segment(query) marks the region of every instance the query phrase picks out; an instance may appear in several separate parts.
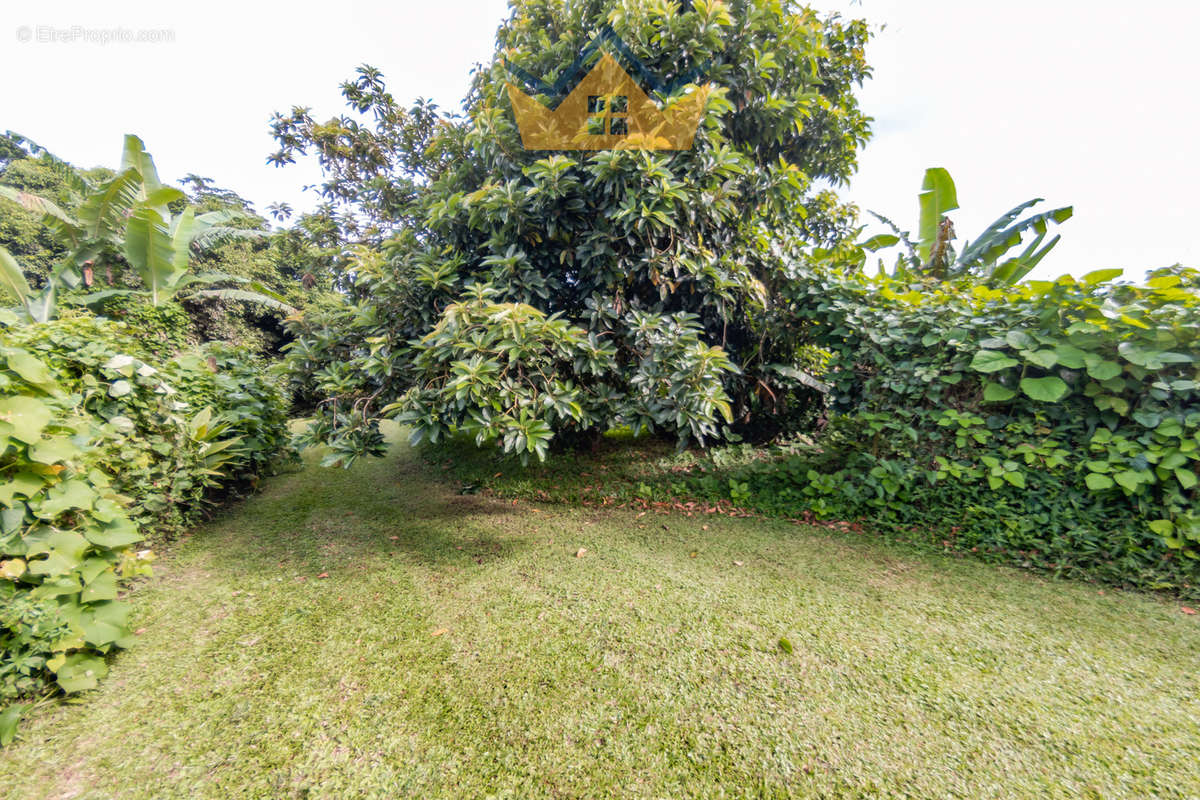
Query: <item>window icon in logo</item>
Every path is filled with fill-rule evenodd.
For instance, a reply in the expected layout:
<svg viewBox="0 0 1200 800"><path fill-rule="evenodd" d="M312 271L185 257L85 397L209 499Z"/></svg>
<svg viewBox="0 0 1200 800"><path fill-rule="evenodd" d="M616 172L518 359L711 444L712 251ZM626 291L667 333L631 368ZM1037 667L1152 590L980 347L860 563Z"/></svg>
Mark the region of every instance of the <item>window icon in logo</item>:
<svg viewBox="0 0 1200 800"><path fill-rule="evenodd" d="M587 105L588 111L587 134L599 136L607 135L616 136L624 136L629 134L629 104L627 95L589 95Z"/></svg>

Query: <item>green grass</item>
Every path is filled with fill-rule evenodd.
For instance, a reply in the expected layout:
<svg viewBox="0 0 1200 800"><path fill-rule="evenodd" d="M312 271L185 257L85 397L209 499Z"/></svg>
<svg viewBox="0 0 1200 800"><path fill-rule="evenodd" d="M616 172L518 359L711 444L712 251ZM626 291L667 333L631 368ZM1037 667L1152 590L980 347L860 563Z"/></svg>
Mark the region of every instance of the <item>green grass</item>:
<svg viewBox="0 0 1200 800"><path fill-rule="evenodd" d="M133 595L141 637L116 659L102 687L72 703L45 708L21 726L21 740L0 752L3 797L423 798L698 797L1200 797L1200 625L1176 604L1038 577L778 521L528 504L456 493L456 484L399 445L388 458L337 471L314 467L269 481L264 491L196 531L160 561L159 574Z"/></svg>

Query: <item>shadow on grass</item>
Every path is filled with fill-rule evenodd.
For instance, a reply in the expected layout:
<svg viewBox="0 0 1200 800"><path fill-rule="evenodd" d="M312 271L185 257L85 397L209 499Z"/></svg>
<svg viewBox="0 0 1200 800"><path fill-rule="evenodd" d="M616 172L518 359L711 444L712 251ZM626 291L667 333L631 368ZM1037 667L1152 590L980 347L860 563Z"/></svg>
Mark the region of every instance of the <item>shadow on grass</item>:
<svg viewBox="0 0 1200 800"><path fill-rule="evenodd" d="M515 555L525 546L526 512L503 500L456 493L451 482L413 457L403 444L381 459L363 460L346 470L309 467L304 473L280 476L266 492L226 506L191 539L193 547L220 561L220 568L236 575L277 573L282 569L331 571L345 565L355 568L400 556L420 564L468 566Z"/></svg>

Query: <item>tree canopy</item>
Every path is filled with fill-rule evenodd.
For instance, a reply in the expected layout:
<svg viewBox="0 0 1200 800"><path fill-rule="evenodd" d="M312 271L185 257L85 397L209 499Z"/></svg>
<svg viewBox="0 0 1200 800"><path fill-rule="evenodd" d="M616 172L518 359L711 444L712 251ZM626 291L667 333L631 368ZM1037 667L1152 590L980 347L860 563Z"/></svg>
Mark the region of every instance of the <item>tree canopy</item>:
<svg viewBox="0 0 1200 800"><path fill-rule="evenodd" d="M672 3L518 0L498 33L495 58L476 72L463 117L444 115L426 101L401 109L376 69L364 66L341 88L352 113L320 124L305 107L275 117L276 164L316 154L327 178L320 189L343 233L348 304L338 312L300 321L291 355L298 382L314 381L325 398L312 435L333 445L331 460L344 462L380 447L376 423L382 414L404 418L420 438L464 428L511 451L542 454L551 438L583 439L616 425L677 434L683 444L750 428L750 411L765 404L780 414L791 396L809 389L775 368L795 361L798 341L779 316L780 250L839 241L850 234L854 215L828 188L849 178L870 127L852 92L865 77L866 24L766 0L698 2L686 9ZM697 72L712 89L691 150L556 153L524 150L505 86L515 79L509 64L552 83L608 25L664 87ZM509 369L533 353L556 360L552 381ZM697 87L689 82L657 100L666 104Z"/></svg>

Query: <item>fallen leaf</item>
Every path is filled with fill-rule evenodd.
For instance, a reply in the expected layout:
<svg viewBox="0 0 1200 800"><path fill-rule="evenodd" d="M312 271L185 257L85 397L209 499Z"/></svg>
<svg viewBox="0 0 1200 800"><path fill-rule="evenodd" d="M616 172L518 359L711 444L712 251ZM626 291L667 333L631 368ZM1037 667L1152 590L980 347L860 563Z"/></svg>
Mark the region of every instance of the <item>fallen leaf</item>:
<svg viewBox="0 0 1200 800"><path fill-rule="evenodd" d="M698 555L698 551L692 551L689 555L690 558L696 558Z"/></svg>
<svg viewBox="0 0 1200 800"><path fill-rule="evenodd" d="M1197 611L1195 609L1185 606L1181 606L1181 610L1184 614L1193 615L1197 614Z"/></svg>
<svg viewBox="0 0 1200 800"><path fill-rule="evenodd" d="M704 525L702 525L702 530L706 530L705 531L709 530L709 526L706 524Z"/></svg>
<svg viewBox="0 0 1200 800"><path fill-rule="evenodd" d="M448 633L448 628L440 628L432 632L431 636L438 637Z"/></svg>
<svg viewBox="0 0 1200 800"><path fill-rule="evenodd" d="M580 547L575 554L575 558L582 558L588 551L584 548Z"/></svg>
<svg viewBox="0 0 1200 800"><path fill-rule="evenodd" d="M329 576L328 572L322 572L324 573L320 573L317 577L319 579L324 579L329 577Z"/></svg>
<svg viewBox="0 0 1200 800"><path fill-rule="evenodd" d="M399 539L401 537L397 536L391 536L390 539L394 541Z"/></svg>
<svg viewBox="0 0 1200 800"><path fill-rule="evenodd" d="M733 561L734 565L740 567L744 566L744 562L740 561Z"/></svg>

